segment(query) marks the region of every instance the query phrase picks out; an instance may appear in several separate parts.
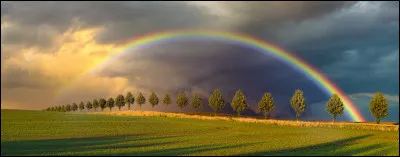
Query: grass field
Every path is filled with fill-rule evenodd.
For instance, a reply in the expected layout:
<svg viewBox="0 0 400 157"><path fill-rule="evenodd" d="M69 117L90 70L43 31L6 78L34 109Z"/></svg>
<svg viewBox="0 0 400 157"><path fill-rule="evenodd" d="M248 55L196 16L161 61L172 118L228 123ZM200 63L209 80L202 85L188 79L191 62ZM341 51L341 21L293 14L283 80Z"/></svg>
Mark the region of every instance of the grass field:
<svg viewBox="0 0 400 157"><path fill-rule="evenodd" d="M345 129L343 128L332 128L298 127L224 121L166 117L136 116L123 116L96 114L65 113L55 112L8 110L1 110L1 155L138 155L261 155L395 155L399 156L399 137L398 132L389 132Z"/></svg>

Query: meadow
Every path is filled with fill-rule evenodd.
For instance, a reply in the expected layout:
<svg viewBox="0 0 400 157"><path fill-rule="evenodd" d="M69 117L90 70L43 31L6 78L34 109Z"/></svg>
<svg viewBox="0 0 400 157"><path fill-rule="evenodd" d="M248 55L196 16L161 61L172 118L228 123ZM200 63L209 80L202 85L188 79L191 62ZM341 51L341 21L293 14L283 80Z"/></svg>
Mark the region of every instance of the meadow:
<svg viewBox="0 0 400 157"><path fill-rule="evenodd" d="M1 110L1 155L132 155L136 156L145 155L394 155L399 156L399 136L398 131L380 131L343 128L313 127L302 127L266 124L260 123L247 123L236 121L201 119L163 116L141 116L106 114L91 114L66 112L9 110Z"/></svg>

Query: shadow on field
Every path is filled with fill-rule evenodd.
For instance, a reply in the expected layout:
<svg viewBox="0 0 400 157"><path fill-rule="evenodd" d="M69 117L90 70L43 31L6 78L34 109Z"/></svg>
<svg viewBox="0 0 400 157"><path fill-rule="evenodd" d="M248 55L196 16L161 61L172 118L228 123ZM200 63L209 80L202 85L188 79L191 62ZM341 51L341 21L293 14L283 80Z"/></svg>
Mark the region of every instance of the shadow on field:
<svg viewBox="0 0 400 157"><path fill-rule="evenodd" d="M388 148L381 144L374 144L367 146L360 147L354 148L345 148L346 146L353 145L355 141L369 137L370 135L362 135L364 136L359 136L336 141L330 142L314 145L292 149L285 149L274 151L256 152L252 153L240 154L236 154L236 156L265 156L278 155L283 156L281 155L288 156L300 155L309 156L309 155L316 156L325 156L334 155L347 156L356 155L362 153L367 153L365 155L380 155L385 154L393 148ZM371 150L382 149L379 151L371 151Z"/></svg>
<svg viewBox="0 0 400 157"><path fill-rule="evenodd" d="M187 146L180 147L179 143L187 141L180 140L179 136L148 137L148 135L125 135L121 136L110 136L100 137L80 138L58 139L34 140L12 141L6 142L2 142L1 149L1 155L44 155L113 155L148 156L157 155L155 156L163 155L172 156L189 154L194 153L198 153L223 149L232 149L251 145L253 144L241 144L225 146L211 145Z"/></svg>
<svg viewBox="0 0 400 157"><path fill-rule="evenodd" d="M96 137L80 138L58 139L34 140L13 141L5 142L1 142L1 155L38 155L45 154L52 155L74 153L73 155L78 155L90 151L101 151L109 149L119 149L130 148L147 147L151 147L161 145L165 145L175 143L170 141L164 142L148 142L154 140L158 141L159 140L167 140L170 138L174 138L178 136L149 137L146 137L146 135L123 135L121 136L112 136Z"/></svg>

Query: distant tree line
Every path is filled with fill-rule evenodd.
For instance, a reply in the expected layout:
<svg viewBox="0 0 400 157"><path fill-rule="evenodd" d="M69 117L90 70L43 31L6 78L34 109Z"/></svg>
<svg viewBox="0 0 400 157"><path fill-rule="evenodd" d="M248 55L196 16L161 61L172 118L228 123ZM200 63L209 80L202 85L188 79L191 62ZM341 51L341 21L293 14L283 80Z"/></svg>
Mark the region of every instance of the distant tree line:
<svg viewBox="0 0 400 157"><path fill-rule="evenodd" d="M135 99L131 92L128 92L125 97L121 94L116 97L115 99L111 97L107 100L103 98L99 99L100 100L87 101L86 104L82 101L78 105L75 103L59 106L55 106L44 109L46 111L71 112L84 110L86 107L87 111L94 109L95 112L99 107L102 112L105 108L109 108L111 112L113 107L118 107L119 110L127 104L129 111L136 101L141 111L141 105L145 104L146 99L141 92ZM388 115L388 104L383 94L383 93L378 92L370 103L370 109L371 113L375 118L377 123L379 124L381 120ZM184 92L180 92L176 100L176 104L182 110L189 104L198 112L203 106L203 100L198 94L194 94L190 101ZM344 110L344 105L338 94L333 94L331 98L326 103L326 111L333 116L333 123L337 118L337 117L342 115ZM301 90L297 89L290 101L291 108L296 112L296 120L298 121L301 115L305 110L307 106L306 101ZM238 117L249 107L245 96L241 90L237 90L231 102L232 109L236 112ZM258 103L258 110L264 114L265 119L267 119L270 112L274 111L275 103L272 94L267 92L261 98ZM216 115L218 111L222 110L225 106L226 102L219 89L215 89L208 99L209 106L214 110L214 114ZM152 107L153 108L158 105L160 101L157 95L153 91L148 100ZM167 93L161 102L166 106L171 104L171 98Z"/></svg>

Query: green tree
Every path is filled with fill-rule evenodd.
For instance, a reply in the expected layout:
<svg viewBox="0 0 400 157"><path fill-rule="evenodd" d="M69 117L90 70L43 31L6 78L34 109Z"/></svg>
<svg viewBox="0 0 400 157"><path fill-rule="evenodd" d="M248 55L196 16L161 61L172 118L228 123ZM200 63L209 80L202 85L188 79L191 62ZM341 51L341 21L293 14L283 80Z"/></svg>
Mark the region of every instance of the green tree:
<svg viewBox="0 0 400 157"><path fill-rule="evenodd" d="M54 107L50 107L50 111L54 111Z"/></svg>
<svg viewBox="0 0 400 157"><path fill-rule="evenodd" d="M102 97L99 101L99 105L102 111L104 110L104 108L108 107L106 105L107 101L103 98Z"/></svg>
<svg viewBox="0 0 400 157"><path fill-rule="evenodd" d="M136 100L140 107L140 111L141 109L142 104L146 103L145 102L145 97L141 94L143 93L139 93L139 94L136 99Z"/></svg>
<svg viewBox="0 0 400 157"><path fill-rule="evenodd" d="M215 89L211 95L208 100L209 102L210 107L214 110L215 114L216 117L217 110L218 111L224 108L226 104L226 103L219 89Z"/></svg>
<svg viewBox="0 0 400 157"><path fill-rule="evenodd" d="M163 99L163 104L167 105L167 107L170 103L171 105L171 99L169 95L170 94L166 94Z"/></svg>
<svg viewBox="0 0 400 157"><path fill-rule="evenodd" d="M149 102L152 106L153 109L154 107L154 106L158 105L159 101L158 97L157 96L153 91L149 98Z"/></svg>
<svg viewBox="0 0 400 157"><path fill-rule="evenodd" d="M199 112L199 109L202 108L203 104L202 99L198 94L194 94L193 98L191 99L190 103L194 109L198 112Z"/></svg>
<svg viewBox="0 0 400 157"><path fill-rule="evenodd" d="M184 93L185 92L180 92L176 101L177 105L181 108L181 111L183 111L183 109L186 105L187 107L188 101L188 99Z"/></svg>
<svg viewBox="0 0 400 157"><path fill-rule="evenodd" d="M69 112L71 111L71 106L72 105L68 104L66 106L66 111Z"/></svg>
<svg viewBox="0 0 400 157"><path fill-rule="evenodd" d="M247 106L247 102L245 96L240 89L236 92L236 93L232 100L231 105L232 109L237 112L237 116L240 117L240 113L246 110Z"/></svg>
<svg viewBox="0 0 400 157"><path fill-rule="evenodd" d="M60 112L60 108L62 107L58 106L56 108L57 113L58 112Z"/></svg>
<svg viewBox="0 0 400 157"><path fill-rule="evenodd" d="M133 105L135 100L131 92L128 92L125 98L125 103L129 104L128 105L128 110L130 110L131 105Z"/></svg>
<svg viewBox="0 0 400 157"><path fill-rule="evenodd" d="M263 112L264 112L264 116L266 120L268 117L269 111L270 113L273 109L274 111L275 103L274 101L271 93L265 93L258 103L258 109Z"/></svg>
<svg viewBox="0 0 400 157"><path fill-rule="evenodd" d="M333 116L333 122L335 122L336 118L341 115L343 114L344 108L343 102L342 102L340 98L337 94L333 94L333 96L329 99L327 103L327 107L326 111Z"/></svg>
<svg viewBox="0 0 400 157"><path fill-rule="evenodd" d="M298 121L299 118L301 113L306 109L306 102L304 97L303 96L303 92L301 90L297 89L295 92L295 93L291 99L290 100L291 107L295 110L296 114L296 120Z"/></svg>
<svg viewBox="0 0 400 157"><path fill-rule="evenodd" d="M89 100L86 104L86 108L89 112L91 108L92 110L92 104Z"/></svg>
<svg viewBox="0 0 400 157"><path fill-rule="evenodd" d="M66 106L64 105L62 105L61 110L61 112L66 112Z"/></svg>
<svg viewBox="0 0 400 157"><path fill-rule="evenodd" d="M372 115L373 117L374 115L377 124L379 124L382 119L388 115L388 109L389 107L386 99L383 94L384 93L378 92L377 92L374 97L370 102L370 111Z"/></svg>
<svg viewBox="0 0 400 157"><path fill-rule="evenodd" d="M125 100L124 96L120 94L120 95L117 96L115 100L115 106L117 106L120 112L120 108L124 106L125 106Z"/></svg>
<svg viewBox="0 0 400 157"><path fill-rule="evenodd" d="M93 107L95 110L96 112L98 107L99 107L99 103L97 99L94 99L93 103Z"/></svg>
<svg viewBox="0 0 400 157"><path fill-rule="evenodd" d="M79 105L79 108L81 112L85 107L84 106L83 100Z"/></svg>
<svg viewBox="0 0 400 157"><path fill-rule="evenodd" d="M115 102L113 98L109 98L106 103L106 105L109 109L110 107L110 113L111 111L111 110L114 106L114 102Z"/></svg>
<svg viewBox="0 0 400 157"><path fill-rule="evenodd" d="M77 111L78 109L78 105L75 103L73 103L72 108L71 106L72 111Z"/></svg>

